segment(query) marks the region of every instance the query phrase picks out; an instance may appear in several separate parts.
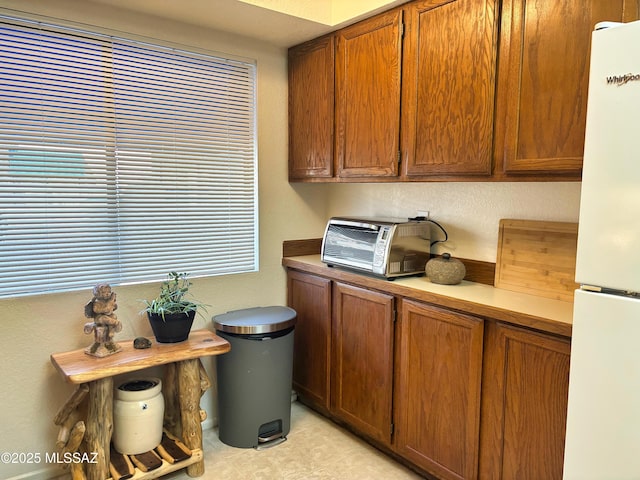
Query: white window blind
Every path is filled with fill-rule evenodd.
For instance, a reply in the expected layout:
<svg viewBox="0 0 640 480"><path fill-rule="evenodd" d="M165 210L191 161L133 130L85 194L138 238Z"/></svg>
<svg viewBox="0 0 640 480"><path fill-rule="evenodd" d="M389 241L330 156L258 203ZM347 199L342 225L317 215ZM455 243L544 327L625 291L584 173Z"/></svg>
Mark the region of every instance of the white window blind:
<svg viewBox="0 0 640 480"><path fill-rule="evenodd" d="M255 64L189 52L60 27L0 17L0 297L89 288L100 281L116 285L165 279L169 271L187 271L192 277L256 271L257 267L257 206L255 108Z"/></svg>

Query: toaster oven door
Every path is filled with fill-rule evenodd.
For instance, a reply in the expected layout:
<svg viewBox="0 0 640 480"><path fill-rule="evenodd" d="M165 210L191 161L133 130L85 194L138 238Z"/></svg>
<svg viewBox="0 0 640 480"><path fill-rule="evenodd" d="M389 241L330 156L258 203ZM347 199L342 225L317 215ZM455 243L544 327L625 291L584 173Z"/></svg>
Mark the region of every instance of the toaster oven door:
<svg viewBox="0 0 640 480"><path fill-rule="evenodd" d="M376 246L381 235L388 235L387 228L376 225L354 225L330 223L326 230L322 248L322 259L323 263L347 266L369 272L373 272L374 257L376 253Z"/></svg>

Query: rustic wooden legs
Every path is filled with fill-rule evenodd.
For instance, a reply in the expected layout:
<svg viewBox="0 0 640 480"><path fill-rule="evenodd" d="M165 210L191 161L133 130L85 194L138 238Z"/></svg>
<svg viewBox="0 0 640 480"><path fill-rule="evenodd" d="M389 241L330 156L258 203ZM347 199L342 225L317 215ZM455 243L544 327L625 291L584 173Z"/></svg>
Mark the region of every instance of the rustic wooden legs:
<svg viewBox="0 0 640 480"><path fill-rule="evenodd" d="M70 398L57 414L54 421L60 428L57 445L63 451L77 451L80 443L84 440L84 444L81 448L90 461L71 465L73 479L104 480L110 477L110 445L113 429L113 376L79 385ZM200 451L198 460L187 466L187 474L192 477L202 476L204 472L204 462L202 458L202 422L206 417L206 413L200 409L200 397L212 385L199 358L166 364L163 387L165 402L164 427L172 435L180 439L189 449ZM78 406L87 398L86 422L79 420Z"/></svg>
<svg viewBox="0 0 640 480"><path fill-rule="evenodd" d="M96 452L95 463L86 463L86 474L87 480L104 480L109 477L110 443L113 427L113 377L108 377L89 382L89 397L85 438L87 451L90 455Z"/></svg>
<svg viewBox="0 0 640 480"><path fill-rule="evenodd" d="M200 388L200 363L198 359L191 359L182 361L177 363L178 391L182 429L182 438L185 445L191 449L202 449L202 430L200 412L200 397L202 393ZM187 474L192 477L200 476L204 474L204 461L202 460L187 467Z"/></svg>
<svg viewBox="0 0 640 480"><path fill-rule="evenodd" d="M206 419L206 412L200 409L200 397L210 387L211 383L199 358L167 364L165 368L163 390L165 401L164 428L174 436L181 439L185 445L191 449L202 449L202 429L201 422ZM189 476L196 477L204 474L204 462L200 461L186 467Z"/></svg>
<svg viewBox="0 0 640 480"><path fill-rule="evenodd" d="M182 435L182 430L180 414L178 391L178 384L177 363L171 363L164 366L163 393L165 402L164 419L164 428L170 433L179 439Z"/></svg>

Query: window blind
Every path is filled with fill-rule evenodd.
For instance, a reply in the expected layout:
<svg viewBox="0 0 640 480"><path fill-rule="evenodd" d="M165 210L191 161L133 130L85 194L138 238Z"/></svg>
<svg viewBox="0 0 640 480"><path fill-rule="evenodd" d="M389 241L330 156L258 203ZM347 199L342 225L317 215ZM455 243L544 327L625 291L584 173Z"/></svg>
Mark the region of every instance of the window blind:
<svg viewBox="0 0 640 480"><path fill-rule="evenodd" d="M114 285L163 280L169 271L185 271L193 277L255 271L257 267L257 203L255 93L255 64L28 21L0 18L0 279L0 297L82 289L103 281Z"/></svg>

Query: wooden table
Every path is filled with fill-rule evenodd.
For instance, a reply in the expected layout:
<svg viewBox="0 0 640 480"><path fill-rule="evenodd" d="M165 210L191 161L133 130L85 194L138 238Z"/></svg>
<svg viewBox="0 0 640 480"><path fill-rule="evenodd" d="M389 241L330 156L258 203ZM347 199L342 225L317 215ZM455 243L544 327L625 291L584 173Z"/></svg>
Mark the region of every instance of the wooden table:
<svg viewBox="0 0 640 480"><path fill-rule="evenodd" d="M195 478L204 474L204 462L202 458L202 414L199 406L200 398L210 384L200 360L201 357L223 354L230 350L230 343L207 330L191 331L189 338L183 342L162 344L151 338L152 346L147 349L134 349L132 340L118 341L123 350L108 357L98 358L85 354L83 349L51 355L51 361L67 382L78 385L78 389L56 416L55 423L61 425L82 400L83 392L88 392L88 407L84 437L87 452L97 452L96 463L84 463L84 472L88 480L106 480L109 476L110 443L113 426L113 376L132 372L159 365L166 365L163 386L163 393L165 397L165 414L164 427L177 437L194 452L191 459L172 465L168 464L150 472L153 478L187 466L187 474ZM133 478L146 478L142 474Z"/></svg>

